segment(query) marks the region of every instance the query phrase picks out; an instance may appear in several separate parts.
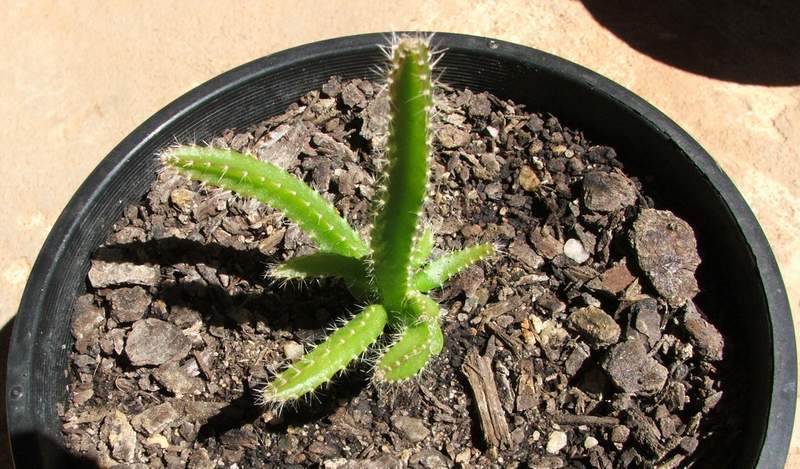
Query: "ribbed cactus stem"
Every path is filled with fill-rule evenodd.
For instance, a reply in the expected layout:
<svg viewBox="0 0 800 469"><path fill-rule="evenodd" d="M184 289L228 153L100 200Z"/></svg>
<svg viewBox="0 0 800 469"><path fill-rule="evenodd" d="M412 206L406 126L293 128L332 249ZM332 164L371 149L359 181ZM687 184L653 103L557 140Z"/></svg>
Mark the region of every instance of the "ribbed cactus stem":
<svg viewBox="0 0 800 469"><path fill-rule="evenodd" d="M193 178L211 185L231 190L245 197L252 197L281 212L300 227L323 250L353 257L361 257L369 253L369 249L356 233L329 202L302 181L277 166L231 150L192 146L180 146L169 150L162 154L162 162Z"/></svg>
<svg viewBox="0 0 800 469"><path fill-rule="evenodd" d="M358 299L368 299L372 294L366 270L366 264L364 260L333 253L323 252L318 252L310 255L296 257L274 266L270 269L269 274L273 278L283 280L304 280L310 278L338 278L343 280L352 294Z"/></svg>
<svg viewBox="0 0 800 469"><path fill-rule="evenodd" d="M432 90L430 56L427 41L414 37L401 37L394 47L388 75L390 112L389 129L386 154L388 162L385 178L386 184L379 201L380 210L376 216L371 236L375 282L384 304L392 317L398 313L410 288L412 273L411 258L414 238L418 231L418 223L427 189L429 159L429 114L432 108Z"/></svg>
<svg viewBox="0 0 800 469"><path fill-rule="evenodd" d="M365 308L344 325L333 332L327 339L275 377L262 391L261 398L265 404L275 403L279 404L297 399L315 390L321 385L331 380L334 375L346 369L347 365L364 353L377 339L382 333L388 319L386 311L381 305L372 305Z"/></svg>
<svg viewBox="0 0 800 469"><path fill-rule="evenodd" d="M429 227L428 227L423 230L421 235L419 236L414 245L411 256L411 265L412 269L417 269L426 262L432 251L435 243L434 231Z"/></svg>
<svg viewBox="0 0 800 469"><path fill-rule="evenodd" d="M439 306L436 302L426 295L414 292L408 296L406 307L408 311L410 325L402 326L397 341L389 347L376 364L375 377L376 381L391 382L403 381L417 376L431 358L439 354L443 347L443 337L439 321Z"/></svg>
<svg viewBox="0 0 800 469"><path fill-rule="evenodd" d="M417 273L414 279L414 288L419 291L424 293L440 287L451 277L467 267L488 257L495 252L494 246L490 244L480 244L457 251L451 252L432 261L424 267L421 271Z"/></svg>

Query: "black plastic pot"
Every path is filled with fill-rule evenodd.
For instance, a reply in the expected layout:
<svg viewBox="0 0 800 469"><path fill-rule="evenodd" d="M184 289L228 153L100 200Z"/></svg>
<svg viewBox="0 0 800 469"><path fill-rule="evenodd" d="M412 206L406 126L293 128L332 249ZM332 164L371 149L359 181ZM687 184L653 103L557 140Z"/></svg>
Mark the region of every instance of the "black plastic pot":
<svg viewBox="0 0 800 469"><path fill-rule="evenodd" d="M543 52L497 40L453 34L438 34L434 42L448 50L442 62L442 80L454 86L488 91L527 105L529 109L553 113L568 125L582 129L593 141L615 146L630 173L657 176L645 181L648 188L659 195L658 206L670 208L691 223L698 235L704 270L724 289L728 305L719 321L748 378L740 408L746 423L727 450L734 454L734 467L782 468L787 454L794 415L796 392L795 341L787 298L773 254L755 218L736 189L711 158L691 137L655 108L622 87L586 69ZM63 467L71 462L61 448L60 424L55 404L65 401L70 336L68 327L72 302L84 289L90 254L102 242L125 205L142 197L155 175L154 151L175 141L206 139L229 127L242 127L278 113L307 91L319 88L333 74L344 78L373 77L371 68L384 60L376 45L385 42L385 35L371 34L330 40L295 48L251 62L201 85L161 110L122 141L103 161L80 188L58 220L35 263L15 321L8 365L6 404L14 457L19 467Z"/></svg>

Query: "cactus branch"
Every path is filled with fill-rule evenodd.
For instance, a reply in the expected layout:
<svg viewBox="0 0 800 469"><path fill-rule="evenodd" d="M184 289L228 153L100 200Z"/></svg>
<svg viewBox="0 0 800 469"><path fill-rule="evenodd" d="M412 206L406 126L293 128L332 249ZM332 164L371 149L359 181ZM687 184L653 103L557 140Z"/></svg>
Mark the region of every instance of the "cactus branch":
<svg viewBox="0 0 800 469"><path fill-rule="evenodd" d="M234 151L194 146L180 146L168 150L161 157L164 163L193 178L212 185L232 190L243 196L252 197L281 212L300 227L322 250L353 257L362 257L369 252L366 245L330 203L299 179L273 164L261 161Z"/></svg>
<svg viewBox="0 0 800 469"><path fill-rule="evenodd" d="M424 40L403 36L394 47L389 78L390 114L389 135L387 143L387 184L379 201L380 209L376 217L371 237L376 285L384 304L392 315L399 312L410 286L411 274L410 260L419 217L428 184L428 159L429 155L428 130L429 113L432 107L431 74L428 45Z"/></svg>
<svg viewBox="0 0 800 469"><path fill-rule="evenodd" d="M337 373L345 370L349 363L365 352L370 345L374 343L383 331L388 319L385 309L379 305L372 305L365 308L344 325L332 333L326 340L275 377L262 391L261 400L266 404L280 404L297 399L306 394L314 391L321 385L329 381Z"/></svg>
<svg viewBox="0 0 800 469"><path fill-rule="evenodd" d="M293 258L272 267L269 272L270 276L277 279L290 280L300 280L311 278L331 277L342 279L356 298L364 299L370 297L370 289L364 261L359 259L334 253L319 252L312 254Z"/></svg>
<svg viewBox="0 0 800 469"><path fill-rule="evenodd" d="M424 293L442 286L449 278L471 265L482 260L496 252L494 246L490 244L479 244L474 246L457 251L451 252L432 261L419 272L416 275L414 279L414 288Z"/></svg>
<svg viewBox="0 0 800 469"><path fill-rule="evenodd" d="M443 336L439 321L439 306L436 302L426 295L414 292L410 295L406 304L407 315L417 320L409 326L401 326L399 338L394 344L390 346L377 362L375 376L376 381L394 382L406 380L417 375L433 356L439 355L443 347Z"/></svg>
<svg viewBox="0 0 800 469"><path fill-rule="evenodd" d="M411 265L412 269L417 269L426 262L432 251L435 242L433 230L429 227L428 227L423 230L422 234L414 245L411 256Z"/></svg>

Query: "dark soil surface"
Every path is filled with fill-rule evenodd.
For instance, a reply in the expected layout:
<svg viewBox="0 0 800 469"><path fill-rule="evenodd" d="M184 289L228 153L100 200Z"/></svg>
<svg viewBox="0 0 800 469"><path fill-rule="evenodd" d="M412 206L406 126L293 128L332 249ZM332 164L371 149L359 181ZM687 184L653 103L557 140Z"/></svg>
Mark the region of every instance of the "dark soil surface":
<svg viewBox="0 0 800 469"><path fill-rule="evenodd" d="M718 330L692 300L699 290L694 274L700 262L692 227L653 201L637 179L626 175L613 148L591 144L579 131L563 127L555 117L536 114L487 94L441 89L435 122L434 196L427 203L424 216L437 232L434 256L478 242L496 242L505 252L482 264L471 267L434 295L442 304L445 348L419 378L396 388L372 387L363 362L308 402L277 414L254 405L255 388L325 335L325 327L358 309L344 287L333 281L280 287L263 276L268 264L315 251L309 239L276 212L257 203L162 172L140 203L127 206L104 245L96 251L87 279L87 291L74 306L70 394L62 412L66 444L71 451L95 459L101 467L402 467L661 468L688 467L729 443L720 439L735 435L735 412L720 412L725 344ZM210 143L247 152L287 168L330 198L353 225L368 234L377 158L383 145L386 103L372 82L331 80L321 91L309 93L283 114L246 129L232 129Z"/></svg>

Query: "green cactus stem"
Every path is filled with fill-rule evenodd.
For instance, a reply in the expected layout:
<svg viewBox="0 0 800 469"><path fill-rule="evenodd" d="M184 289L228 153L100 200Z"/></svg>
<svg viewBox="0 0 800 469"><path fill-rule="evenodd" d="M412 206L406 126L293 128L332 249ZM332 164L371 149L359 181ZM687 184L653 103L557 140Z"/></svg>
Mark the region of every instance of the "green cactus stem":
<svg viewBox="0 0 800 469"><path fill-rule="evenodd" d="M490 244L479 244L474 246L446 254L428 263L421 271L417 273L414 279L414 288L423 293L440 287L451 277L467 267L488 257L495 252L494 246Z"/></svg>
<svg viewBox="0 0 800 469"><path fill-rule="evenodd" d="M381 335L388 319L386 311L381 305L372 305L365 308L344 325L333 332L327 339L275 377L262 391L261 400L266 404L275 403L279 404L297 399L315 390L321 385L329 381L335 374L344 370L348 364L363 354Z"/></svg>
<svg viewBox="0 0 800 469"><path fill-rule="evenodd" d="M375 379L380 382L397 382L406 380L418 375L431 358L439 354L443 347L443 336L439 321L439 306L436 302L426 295L415 292L408 296L406 308L409 312L409 321L414 321L410 325L401 327L397 341L388 348L378 361L375 368Z"/></svg>
<svg viewBox="0 0 800 469"><path fill-rule="evenodd" d="M167 150L161 157L164 163L193 178L209 184L231 190L243 196L252 197L280 211L299 226L322 250L353 257L364 257L369 251L368 247L328 201L300 180L277 166L234 151L194 146L181 146Z"/></svg>
<svg viewBox="0 0 800 469"><path fill-rule="evenodd" d="M417 269L427 261L431 254L435 243L434 234L433 230L429 227L424 229L421 236L417 240L412 251L411 258L411 265L412 269Z"/></svg>
<svg viewBox="0 0 800 469"><path fill-rule="evenodd" d="M404 36L395 46L388 78L389 86L390 118L386 155L388 162L385 179L386 185L379 200L379 210L371 233L372 257L376 285L385 307L389 310L390 316L398 313L410 288L412 271L411 255L420 215L428 184L429 133L428 129L429 115L432 108L432 89L430 60L428 46L424 40Z"/></svg>
<svg viewBox="0 0 800 469"><path fill-rule="evenodd" d="M311 278L322 278L329 277L342 279L345 283L353 296L360 299L368 299L372 294L366 271L366 266L363 260L334 253L318 252L313 254L293 258L272 267L269 274L273 278L285 280L305 280Z"/></svg>

